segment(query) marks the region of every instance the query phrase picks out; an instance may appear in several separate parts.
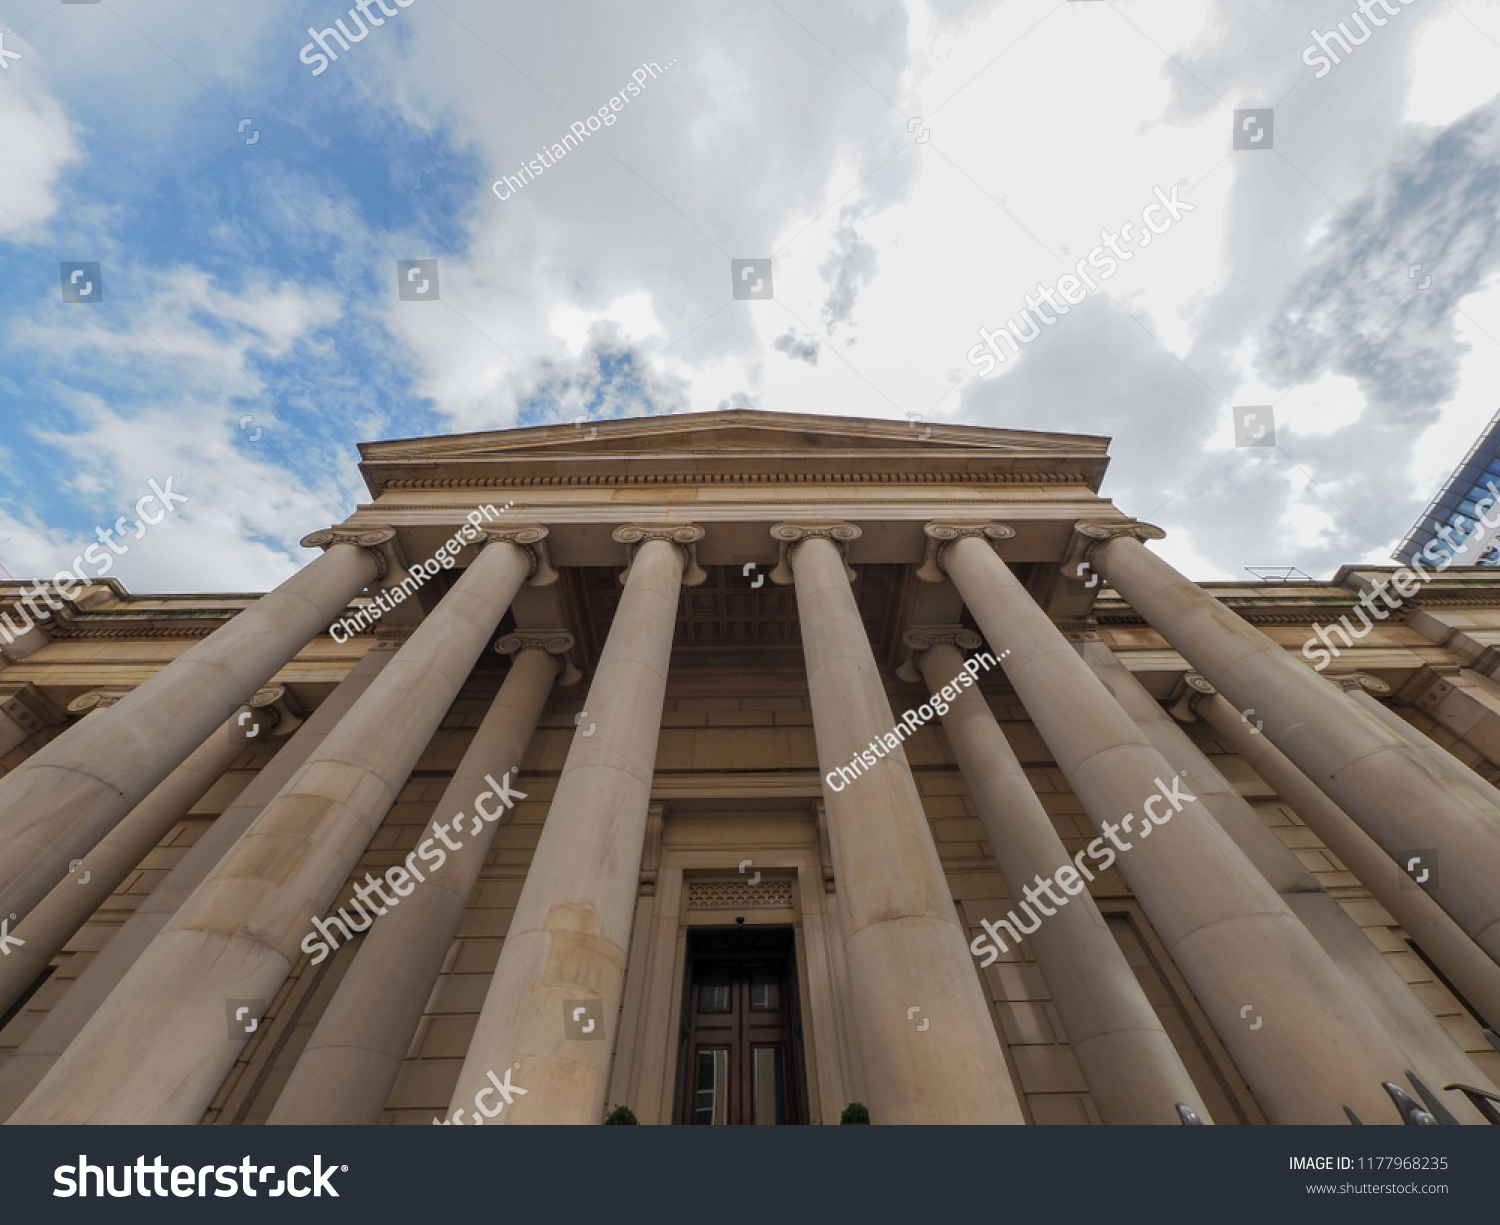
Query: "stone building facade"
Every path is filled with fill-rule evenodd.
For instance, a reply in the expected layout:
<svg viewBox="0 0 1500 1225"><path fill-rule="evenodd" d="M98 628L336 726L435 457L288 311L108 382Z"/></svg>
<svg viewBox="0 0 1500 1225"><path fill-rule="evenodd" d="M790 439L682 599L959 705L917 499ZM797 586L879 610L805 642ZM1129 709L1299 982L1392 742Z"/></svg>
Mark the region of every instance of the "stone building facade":
<svg viewBox="0 0 1500 1225"><path fill-rule="evenodd" d="M10 940L0 961L0 1117L15 1123L593 1123L621 1104L645 1123L833 1123L856 1101L879 1123L1178 1123L1180 1105L1215 1123L1398 1121L1382 1085L1414 1073L1462 1123L1482 1121L1466 1093L1495 1092L1500 1057L1482 1031L1500 1023L1500 583L1491 572L1346 568L1329 583L1192 585L1147 547L1162 534L1100 498L1106 438L735 411L368 444L361 451L371 502L303 542L323 555L269 595L140 596L101 580L29 615L21 583L0 587L0 910Z"/></svg>

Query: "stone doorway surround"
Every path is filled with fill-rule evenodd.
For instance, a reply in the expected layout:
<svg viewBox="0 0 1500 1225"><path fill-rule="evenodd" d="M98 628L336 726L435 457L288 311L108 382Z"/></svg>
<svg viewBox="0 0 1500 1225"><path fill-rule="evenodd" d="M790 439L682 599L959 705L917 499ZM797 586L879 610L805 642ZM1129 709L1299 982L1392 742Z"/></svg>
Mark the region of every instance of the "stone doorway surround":
<svg viewBox="0 0 1500 1225"><path fill-rule="evenodd" d="M745 785L719 787L699 775L688 793L652 802L607 1104L629 1104L642 1124L672 1124L680 1090L679 1042L689 929L701 927L733 927L742 916L746 925L792 928L809 1124L836 1123L845 1105L861 1098L862 1080L856 1054L832 864L814 777L771 798ZM657 794L675 789L658 778Z"/></svg>

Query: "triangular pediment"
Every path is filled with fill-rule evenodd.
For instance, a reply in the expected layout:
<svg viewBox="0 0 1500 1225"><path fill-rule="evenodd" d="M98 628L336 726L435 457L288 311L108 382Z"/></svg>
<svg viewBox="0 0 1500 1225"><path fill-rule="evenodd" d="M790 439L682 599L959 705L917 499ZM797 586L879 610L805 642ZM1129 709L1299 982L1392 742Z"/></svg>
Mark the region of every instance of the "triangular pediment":
<svg viewBox="0 0 1500 1225"><path fill-rule="evenodd" d="M1106 454L1109 439L1096 436L1002 429L969 425L937 424L744 410L611 420L385 441L361 445L363 458L373 461L420 458L475 459L563 449L576 453L710 449L749 451L788 450L898 450L917 447L977 449L1017 455Z"/></svg>
<svg viewBox="0 0 1500 1225"><path fill-rule="evenodd" d="M825 470L841 479L862 479L859 473L909 471L913 473L1048 470L1066 469L1096 489L1107 461L1108 438L955 424L898 421L738 409L401 439L361 444L362 468L372 491L414 479L439 480L438 471L472 479L478 470L544 479L549 472L591 473L590 484L611 473L642 479L648 472L711 475L717 482L738 468L748 473L789 465L810 475Z"/></svg>

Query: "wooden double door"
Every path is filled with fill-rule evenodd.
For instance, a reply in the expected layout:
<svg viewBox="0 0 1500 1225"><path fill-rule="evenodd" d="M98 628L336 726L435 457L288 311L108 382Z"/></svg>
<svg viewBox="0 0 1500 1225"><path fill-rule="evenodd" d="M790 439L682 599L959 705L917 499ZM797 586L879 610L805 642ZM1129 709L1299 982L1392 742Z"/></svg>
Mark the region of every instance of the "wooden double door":
<svg viewBox="0 0 1500 1225"><path fill-rule="evenodd" d="M685 1053L680 1121L687 1124L794 1124L802 1121L799 1060L800 1048L793 941L791 929L705 929L690 933L683 1024Z"/></svg>

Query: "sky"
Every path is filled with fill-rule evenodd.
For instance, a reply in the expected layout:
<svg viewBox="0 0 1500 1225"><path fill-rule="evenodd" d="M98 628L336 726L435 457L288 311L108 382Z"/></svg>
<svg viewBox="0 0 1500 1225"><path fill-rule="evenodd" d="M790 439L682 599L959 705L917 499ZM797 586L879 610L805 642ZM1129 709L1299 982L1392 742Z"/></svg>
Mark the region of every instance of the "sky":
<svg viewBox="0 0 1500 1225"><path fill-rule="evenodd" d="M1383 563L1500 404L1500 0L1351 0L1239 3L1228 0L853 0L508 4L485 0L364 0L368 17L340 1L0 0L0 566L13 577L51 576L108 530L112 571L132 592L261 592L311 560L299 538L347 517L367 496L356 466L359 441L737 407L890 419L961 424L1111 436L1106 497L1169 534L1153 547L1194 579L1245 579L1245 567L1290 566L1322 579L1347 562ZM770 298L735 297L734 259L770 260ZM169 480L178 499L158 525L137 526L136 502ZM312 38L339 19L358 40L324 57ZM523 178L518 168L578 131L570 146Z"/></svg>

